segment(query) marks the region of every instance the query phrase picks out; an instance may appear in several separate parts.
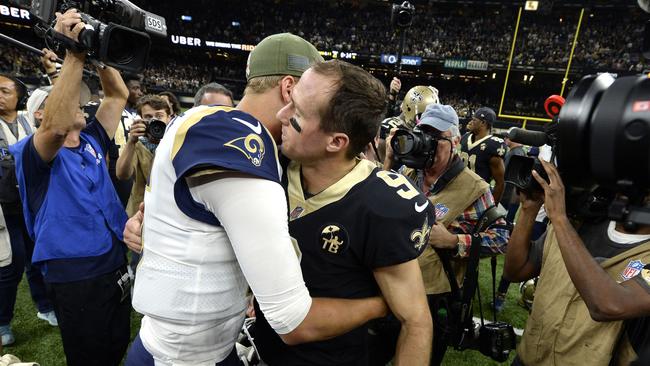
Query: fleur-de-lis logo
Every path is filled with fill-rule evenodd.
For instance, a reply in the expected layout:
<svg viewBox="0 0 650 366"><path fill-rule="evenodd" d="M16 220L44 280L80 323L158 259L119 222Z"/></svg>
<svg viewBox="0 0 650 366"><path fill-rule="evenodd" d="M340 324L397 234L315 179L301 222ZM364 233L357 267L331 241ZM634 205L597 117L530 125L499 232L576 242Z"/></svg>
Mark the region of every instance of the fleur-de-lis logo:
<svg viewBox="0 0 650 366"><path fill-rule="evenodd" d="M431 227L428 222L428 216L427 216L421 228L413 231L410 236L410 240L415 243L414 248L419 251L423 246L427 243Z"/></svg>

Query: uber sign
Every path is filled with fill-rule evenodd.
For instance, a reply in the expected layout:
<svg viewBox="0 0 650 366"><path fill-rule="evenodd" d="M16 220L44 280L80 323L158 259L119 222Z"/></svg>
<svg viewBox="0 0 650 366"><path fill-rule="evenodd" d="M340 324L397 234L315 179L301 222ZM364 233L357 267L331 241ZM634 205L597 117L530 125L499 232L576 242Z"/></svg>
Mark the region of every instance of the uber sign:
<svg viewBox="0 0 650 366"><path fill-rule="evenodd" d="M5 5L0 5L0 15L1 15L5 17L13 17L11 18L30 20L30 14L28 10L18 8L14 7L10 7Z"/></svg>
<svg viewBox="0 0 650 366"><path fill-rule="evenodd" d="M416 66L420 66L422 63L422 58L415 56L402 56L401 63L403 65ZM386 64L397 64L397 55L389 54L381 54L380 62Z"/></svg>
<svg viewBox="0 0 650 366"><path fill-rule="evenodd" d="M188 37L175 35L171 35L171 39L172 43L182 45L200 47L201 45L201 39L192 37Z"/></svg>

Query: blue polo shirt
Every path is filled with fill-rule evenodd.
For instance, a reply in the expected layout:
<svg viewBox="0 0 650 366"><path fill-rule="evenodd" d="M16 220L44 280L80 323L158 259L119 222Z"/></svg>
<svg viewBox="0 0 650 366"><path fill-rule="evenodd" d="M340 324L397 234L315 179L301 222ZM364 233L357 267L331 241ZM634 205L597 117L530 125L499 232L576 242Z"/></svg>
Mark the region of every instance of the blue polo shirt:
<svg viewBox="0 0 650 366"><path fill-rule="evenodd" d="M33 143L33 136L18 143L10 148L16 159L16 166L25 218L29 233L35 243L33 263L39 265L46 281L52 283L60 283L90 279L114 271L126 263L126 248L122 241L122 233L127 217L111 183L105 160L110 140L103 127L93 117L80 135L80 146L72 148L62 147L51 163L42 160Z"/></svg>

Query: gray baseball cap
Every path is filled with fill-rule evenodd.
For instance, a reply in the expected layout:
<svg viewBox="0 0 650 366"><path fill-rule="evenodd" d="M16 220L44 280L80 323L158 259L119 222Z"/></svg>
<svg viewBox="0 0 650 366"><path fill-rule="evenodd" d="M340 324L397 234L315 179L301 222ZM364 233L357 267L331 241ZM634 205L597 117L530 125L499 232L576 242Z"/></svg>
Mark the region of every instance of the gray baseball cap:
<svg viewBox="0 0 650 366"><path fill-rule="evenodd" d="M450 105L436 104L429 104L421 116L418 126L430 126L441 132L447 131L453 127L459 125L459 119L457 113Z"/></svg>

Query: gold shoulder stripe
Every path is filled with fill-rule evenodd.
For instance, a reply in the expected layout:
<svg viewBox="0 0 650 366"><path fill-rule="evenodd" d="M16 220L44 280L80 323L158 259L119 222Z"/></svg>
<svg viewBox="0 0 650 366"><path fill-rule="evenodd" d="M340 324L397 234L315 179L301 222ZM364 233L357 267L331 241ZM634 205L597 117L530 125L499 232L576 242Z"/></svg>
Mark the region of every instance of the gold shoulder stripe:
<svg viewBox="0 0 650 366"><path fill-rule="evenodd" d="M209 168L211 169L207 169L201 170L192 174L187 177L191 178L195 178L207 175L218 174L232 171L225 169L221 169Z"/></svg>
<svg viewBox="0 0 650 366"><path fill-rule="evenodd" d="M293 212L297 207L301 208L299 215L294 218L290 218L290 220L310 214L327 205L337 201L344 197L352 188L370 176L375 167L373 163L364 159L358 161L357 165L348 174L332 185L316 195L306 200L302 187L300 175L301 165L295 162L291 162L287 171L289 184L288 188L289 204L289 212Z"/></svg>
<svg viewBox="0 0 650 366"><path fill-rule="evenodd" d="M481 139L473 142L471 142L470 136L473 137L475 137L473 135L469 135L467 139L468 152L470 150L492 137L492 135L488 135Z"/></svg>
<svg viewBox="0 0 650 366"><path fill-rule="evenodd" d="M227 112L232 110L235 108L220 106L216 106L214 107L208 107L204 109L197 111L190 115L183 121L181 126L177 130L174 139L173 147L171 153L171 159L173 160L180 149L183 145L186 135L190 128L196 124L205 117L209 115L213 114L219 111L225 111Z"/></svg>

